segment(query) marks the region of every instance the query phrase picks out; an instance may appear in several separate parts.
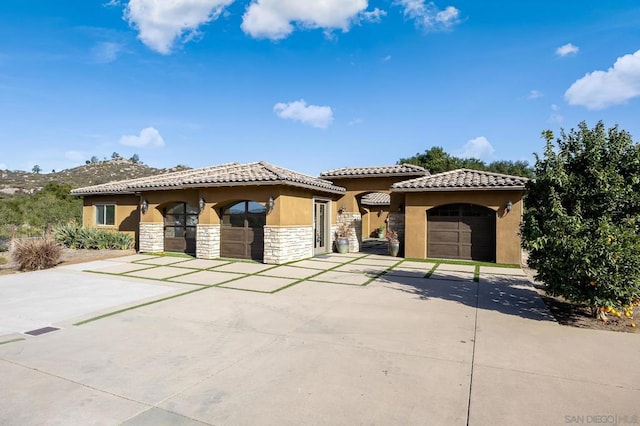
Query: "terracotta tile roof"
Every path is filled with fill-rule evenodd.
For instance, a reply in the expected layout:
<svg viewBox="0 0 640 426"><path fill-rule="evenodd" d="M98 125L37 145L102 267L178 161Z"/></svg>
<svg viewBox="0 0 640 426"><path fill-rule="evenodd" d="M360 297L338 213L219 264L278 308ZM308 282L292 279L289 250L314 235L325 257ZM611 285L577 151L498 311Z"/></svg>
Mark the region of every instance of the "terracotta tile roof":
<svg viewBox="0 0 640 426"><path fill-rule="evenodd" d="M390 195L385 193L376 192L374 193L370 193L361 198L361 205L377 206L384 205L390 205Z"/></svg>
<svg viewBox="0 0 640 426"><path fill-rule="evenodd" d="M420 176L429 175L429 172L425 169L419 166L408 164L401 164L399 165L380 166L370 167L362 167L340 168L324 171L319 175L323 178L349 178L372 177L399 176Z"/></svg>
<svg viewBox="0 0 640 426"><path fill-rule="evenodd" d="M246 163L228 163L215 166L170 173L149 177L122 181L76 189L70 192L75 195L109 194L120 193L134 193L144 191L177 189L189 187L203 187L280 184L320 190L326 192L341 194L345 192L344 188L333 185L330 181L310 176L264 162Z"/></svg>
<svg viewBox="0 0 640 426"><path fill-rule="evenodd" d="M429 176L418 178L392 184L392 190L399 192L424 191L450 191L476 189L491 189L495 190L506 189L524 189L526 182L530 179L522 177L489 172L465 169L458 169Z"/></svg>

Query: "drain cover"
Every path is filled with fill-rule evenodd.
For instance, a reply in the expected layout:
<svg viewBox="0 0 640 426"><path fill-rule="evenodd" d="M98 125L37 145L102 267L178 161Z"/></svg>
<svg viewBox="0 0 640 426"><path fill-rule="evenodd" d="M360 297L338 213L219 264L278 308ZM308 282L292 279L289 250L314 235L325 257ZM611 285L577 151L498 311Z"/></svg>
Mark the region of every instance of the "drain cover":
<svg viewBox="0 0 640 426"><path fill-rule="evenodd" d="M24 334L33 335L31 336L36 336L54 331L59 330L59 328L53 327L45 327L43 328L37 329L25 332Z"/></svg>

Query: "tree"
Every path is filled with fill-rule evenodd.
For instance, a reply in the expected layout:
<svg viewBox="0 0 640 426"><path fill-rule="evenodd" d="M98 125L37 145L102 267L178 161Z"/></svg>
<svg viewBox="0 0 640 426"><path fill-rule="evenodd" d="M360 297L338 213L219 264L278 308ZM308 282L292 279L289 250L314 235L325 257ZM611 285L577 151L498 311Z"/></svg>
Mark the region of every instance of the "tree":
<svg viewBox="0 0 640 426"><path fill-rule="evenodd" d="M607 130L601 121L591 130L584 122L568 133L562 132L560 138L553 142L554 136L550 131L542 132L547 144L542 159L536 155L535 179L528 182L525 200L526 209L522 229L523 247L529 251L529 265L538 271L536 278L545 283L546 291L552 295L564 297L572 302L587 305L595 315L606 321L606 311L621 316L619 310L625 310L628 315L640 300L640 197L640 146L633 142L629 134L614 127Z"/></svg>
<svg viewBox="0 0 640 426"><path fill-rule="evenodd" d="M443 148L437 146L426 150L423 154L418 153L412 157L399 159L398 164L404 163L417 165L423 167L433 174L444 172L460 168L493 172L518 176L533 177L533 171L526 161L497 161L493 162L488 165L480 159L474 158L461 158L453 156L445 152Z"/></svg>
<svg viewBox="0 0 640 426"><path fill-rule="evenodd" d="M120 154L116 152L113 152L111 156L112 159L115 160L121 158Z"/></svg>
<svg viewBox="0 0 640 426"><path fill-rule="evenodd" d="M42 170L40 166L38 165L34 165L32 169L32 172L37 174L41 172Z"/></svg>
<svg viewBox="0 0 640 426"><path fill-rule="evenodd" d="M91 157L90 161L91 163L95 163L99 162L99 158L95 155Z"/></svg>
<svg viewBox="0 0 640 426"><path fill-rule="evenodd" d="M129 162L130 161L133 163L139 163L140 160L138 154L133 154L131 158L130 156Z"/></svg>
<svg viewBox="0 0 640 426"><path fill-rule="evenodd" d="M418 153L415 156L407 158L402 158L397 162L400 164L404 163L416 165L423 167L433 174L451 170L461 167L459 159L453 157L444 151L444 148L435 146L427 150L422 154Z"/></svg>

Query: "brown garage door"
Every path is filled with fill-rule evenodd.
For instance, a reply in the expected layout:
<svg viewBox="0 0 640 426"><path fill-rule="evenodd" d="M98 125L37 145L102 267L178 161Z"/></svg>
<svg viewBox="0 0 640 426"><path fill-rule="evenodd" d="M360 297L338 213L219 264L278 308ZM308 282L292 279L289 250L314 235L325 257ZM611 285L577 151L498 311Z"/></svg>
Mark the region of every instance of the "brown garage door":
<svg viewBox="0 0 640 426"><path fill-rule="evenodd" d="M427 211L428 226L427 241L428 257L439 258L460 259L486 261L495 261L495 212L490 209L476 205L462 204L453 204L438 207Z"/></svg>
<svg viewBox="0 0 640 426"><path fill-rule="evenodd" d="M220 249L222 257L238 258L243 259L263 260L264 246L264 230L263 228L266 223L266 209L263 204L253 201L242 201L233 204L222 209L222 220Z"/></svg>
<svg viewBox="0 0 640 426"><path fill-rule="evenodd" d="M164 220L164 250L168 252L182 252L191 254L195 254L196 250L196 229L198 221L198 208L187 203L181 202L168 206L163 210Z"/></svg>

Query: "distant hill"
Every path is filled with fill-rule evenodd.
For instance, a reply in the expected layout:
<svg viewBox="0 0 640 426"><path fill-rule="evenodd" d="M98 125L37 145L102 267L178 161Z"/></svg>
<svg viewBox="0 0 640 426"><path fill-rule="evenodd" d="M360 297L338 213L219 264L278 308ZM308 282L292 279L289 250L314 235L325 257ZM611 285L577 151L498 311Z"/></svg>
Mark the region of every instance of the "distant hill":
<svg viewBox="0 0 640 426"><path fill-rule="evenodd" d="M187 166L179 165L172 168L165 168L159 169L148 166L140 162L134 162L121 158L111 160L99 161L73 168L49 173L34 173L19 171L0 170L0 198L22 193L35 193L49 182L57 182L63 184L69 184L75 188L105 183L115 181L156 175L164 173L189 169Z"/></svg>

